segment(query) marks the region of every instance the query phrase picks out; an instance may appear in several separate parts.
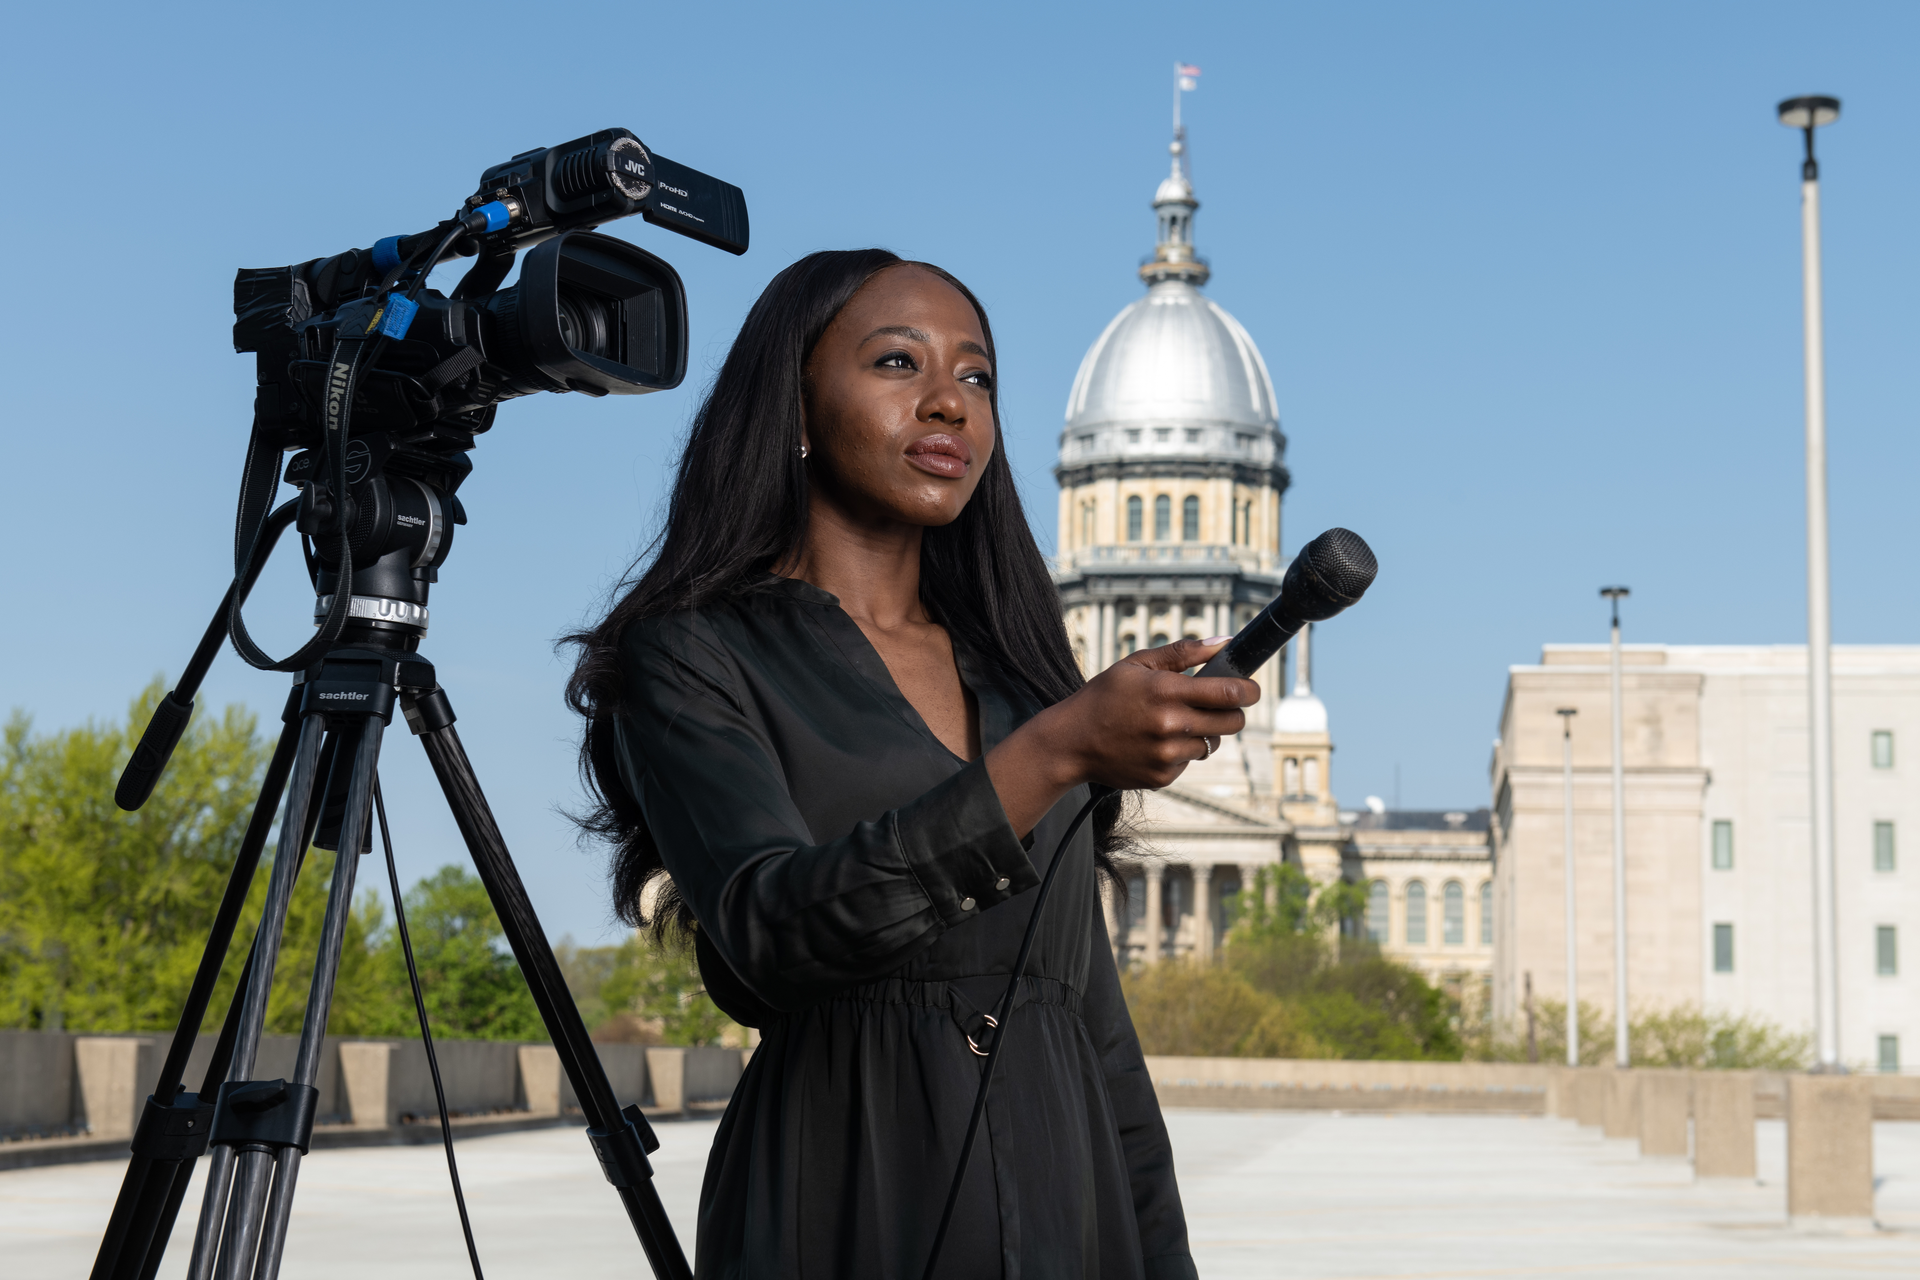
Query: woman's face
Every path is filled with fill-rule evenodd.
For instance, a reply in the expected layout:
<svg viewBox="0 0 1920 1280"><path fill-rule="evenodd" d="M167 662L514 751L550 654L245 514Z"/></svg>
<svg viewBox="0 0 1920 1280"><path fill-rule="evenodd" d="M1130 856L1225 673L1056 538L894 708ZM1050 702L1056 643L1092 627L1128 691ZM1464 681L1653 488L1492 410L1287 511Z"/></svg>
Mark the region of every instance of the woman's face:
<svg viewBox="0 0 1920 1280"><path fill-rule="evenodd" d="M970 499L997 443L991 401L993 375L980 322L969 301L946 281L922 268L903 265L884 269L868 281L843 308L822 336L809 359L805 425L809 473L814 485L856 520L938 526L955 521Z"/></svg>

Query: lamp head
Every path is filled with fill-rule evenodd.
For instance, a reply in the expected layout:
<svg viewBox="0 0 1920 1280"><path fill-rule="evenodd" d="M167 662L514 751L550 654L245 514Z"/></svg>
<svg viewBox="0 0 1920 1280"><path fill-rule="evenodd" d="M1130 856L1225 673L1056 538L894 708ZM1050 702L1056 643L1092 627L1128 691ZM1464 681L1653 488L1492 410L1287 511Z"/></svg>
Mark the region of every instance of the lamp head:
<svg viewBox="0 0 1920 1280"><path fill-rule="evenodd" d="M1781 125L1791 128L1808 130L1830 124L1837 120L1840 113L1840 100L1829 96L1803 96L1781 101L1776 108Z"/></svg>
<svg viewBox="0 0 1920 1280"><path fill-rule="evenodd" d="M1603 597L1616 601L1630 595L1630 588L1620 585L1601 587L1599 594Z"/></svg>

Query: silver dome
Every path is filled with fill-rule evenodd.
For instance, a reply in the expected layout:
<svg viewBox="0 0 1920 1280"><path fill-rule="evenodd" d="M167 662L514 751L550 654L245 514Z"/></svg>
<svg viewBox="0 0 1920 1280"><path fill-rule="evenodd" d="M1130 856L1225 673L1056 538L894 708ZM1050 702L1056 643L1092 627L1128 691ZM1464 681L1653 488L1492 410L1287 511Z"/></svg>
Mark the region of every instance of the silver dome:
<svg viewBox="0 0 1920 1280"><path fill-rule="evenodd" d="M1163 279L1118 314L1086 354L1069 397L1059 460L1065 465L1106 457L1224 457L1261 464L1277 462L1280 443L1274 389L1261 356L1251 337L1231 315L1184 279Z"/></svg>

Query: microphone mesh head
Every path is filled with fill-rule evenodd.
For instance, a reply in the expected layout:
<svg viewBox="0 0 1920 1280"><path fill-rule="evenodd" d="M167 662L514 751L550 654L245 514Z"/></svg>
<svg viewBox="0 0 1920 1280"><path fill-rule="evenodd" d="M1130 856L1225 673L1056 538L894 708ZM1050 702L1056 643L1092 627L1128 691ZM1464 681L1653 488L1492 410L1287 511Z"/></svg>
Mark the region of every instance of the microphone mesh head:
<svg viewBox="0 0 1920 1280"><path fill-rule="evenodd" d="M1377 560L1368 545L1358 534L1343 528L1332 528L1314 539L1303 550L1303 554L1318 577L1335 592L1351 600L1356 599L1366 591L1377 574Z"/></svg>

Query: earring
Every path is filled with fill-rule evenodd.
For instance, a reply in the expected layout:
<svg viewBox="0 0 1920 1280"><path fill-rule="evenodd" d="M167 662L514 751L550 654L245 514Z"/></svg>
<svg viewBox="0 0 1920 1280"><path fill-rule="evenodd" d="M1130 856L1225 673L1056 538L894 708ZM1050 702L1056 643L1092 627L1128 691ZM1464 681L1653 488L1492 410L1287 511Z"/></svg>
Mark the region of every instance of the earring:
<svg viewBox="0 0 1920 1280"><path fill-rule="evenodd" d="M809 445L803 441L798 447L798 452L801 459L804 460L809 456Z"/></svg>

